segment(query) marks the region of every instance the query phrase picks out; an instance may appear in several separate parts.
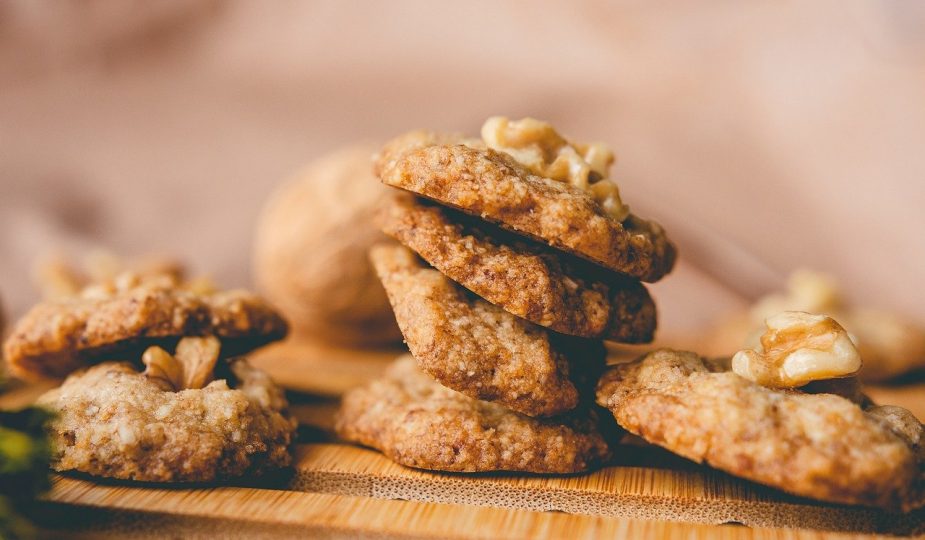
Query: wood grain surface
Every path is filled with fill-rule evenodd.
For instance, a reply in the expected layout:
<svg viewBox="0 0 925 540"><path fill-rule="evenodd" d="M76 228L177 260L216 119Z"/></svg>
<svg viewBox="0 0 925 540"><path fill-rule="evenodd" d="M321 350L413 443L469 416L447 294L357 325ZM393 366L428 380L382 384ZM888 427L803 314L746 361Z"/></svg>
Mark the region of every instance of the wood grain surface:
<svg viewBox="0 0 925 540"><path fill-rule="evenodd" d="M401 467L375 451L337 442L331 431L340 393L379 374L397 352L344 350L309 344L285 344L263 350L255 361L291 390L292 410L301 423L292 471L237 486L169 487L107 481L76 475L55 475L53 486L35 512L45 535L53 538L270 537L483 538L594 538L603 536L619 538L867 538L874 534L910 535L923 532L924 512L898 516L874 510L822 504L781 493L690 462L632 438L617 447L613 465L586 475L554 476L491 474L471 475L434 473ZM920 415L925 411L925 384L875 388L870 392L879 402L902 404ZM0 395L0 408L16 408L30 403L50 386L17 386Z"/></svg>

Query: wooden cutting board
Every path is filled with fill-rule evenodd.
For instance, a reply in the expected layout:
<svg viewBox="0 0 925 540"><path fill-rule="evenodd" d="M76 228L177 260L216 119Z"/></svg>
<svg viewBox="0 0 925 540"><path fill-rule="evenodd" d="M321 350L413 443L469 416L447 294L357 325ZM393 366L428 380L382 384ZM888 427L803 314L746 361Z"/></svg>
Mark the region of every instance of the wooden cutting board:
<svg viewBox="0 0 925 540"><path fill-rule="evenodd" d="M285 344L268 348L253 357L255 363L273 374L284 386L300 391L292 394L292 409L301 422L292 472L247 485L228 486L166 487L102 481L74 475L55 475L53 488L43 501L39 516L47 534L54 537L281 536L460 538L483 537L579 538L616 537L771 538L849 538L879 533L910 535L925 532L925 511L897 516L874 510L822 504L794 497L694 464L636 440L628 440L615 450L614 464L591 474L555 477L499 474L468 475L433 473L398 466L375 451L337 442L330 433L339 393L380 373L399 351L352 351L311 344ZM879 401L905 405L921 416L925 410L925 384L897 388L877 387L872 392ZM0 396L0 407L12 407L31 402L44 388L23 387Z"/></svg>

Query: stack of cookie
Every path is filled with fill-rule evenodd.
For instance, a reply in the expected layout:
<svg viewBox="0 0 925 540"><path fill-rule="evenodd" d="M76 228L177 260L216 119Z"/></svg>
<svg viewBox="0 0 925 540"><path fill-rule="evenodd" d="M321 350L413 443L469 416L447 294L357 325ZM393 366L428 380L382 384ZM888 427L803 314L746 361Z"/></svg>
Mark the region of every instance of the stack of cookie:
<svg viewBox="0 0 925 540"><path fill-rule="evenodd" d="M371 251L372 262L385 288L412 357L399 359L382 379L346 394L337 422L341 437L377 448L397 462L420 468L466 472L500 470L560 473L583 471L607 458L608 448L593 407L591 390L604 365L606 353L602 340L630 343L651 342L656 325L655 305L641 281L655 282L671 270L676 252L659 225L630 214L607 175L614 155L602 145L573 144L561 137L549 124L530 119L515 122L493 117L483 127L481 140L417 131L388 143L376 162L376 171L382 182L397 189L378 215L382 229L404 246L378 246Z"/></svg>
<svg viewBox="0 0 925 540"><path fill-rule="evenodd" d="M54 296L37 305L16 323L4 345L4 355L11 372L22 379L65 379L62 385L39 397L38 404L56 415L48 429L54 449L52 466L57 471L74 470L103 477L158 482L200 482L254 474L288 465L296 422L288 413L283 391L263 372L249 365L240 355L286 335L288 325L270 305L244 290L219 291L202 281L185 281L179 268L173 265L144 271L125 271L101 280L82 280L67 268L56 268L46 289Z"/></svg>

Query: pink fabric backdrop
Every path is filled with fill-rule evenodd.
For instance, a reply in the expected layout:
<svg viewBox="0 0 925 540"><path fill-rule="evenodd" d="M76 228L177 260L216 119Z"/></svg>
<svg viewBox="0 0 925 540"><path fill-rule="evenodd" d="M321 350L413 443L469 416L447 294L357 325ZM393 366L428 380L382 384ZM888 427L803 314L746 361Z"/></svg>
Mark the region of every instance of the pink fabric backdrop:
<svg viewBox="0 0 925 540"><path fill-rule="evenodd" d="M631 207L662 222L680 246L683 260L675 274L653 288L667 332L689 332L776 285L795 267L808 266L837 274L851 298L925 319L925 304L919 283L925 268L925 142L925 6L912 2L674 2L613 4L592 2L238 2L226 1L102 2L8 0L0 5L0 295L11 312L20 313L36 298L27 281L31 261L51 249L104 245L127 254L174 252L227 285L248 284L253 224L262 201L277 182L319 154L357 140L379 141L414 127L475 131L487 115L545 117L576 138L609 141L620 156L614 172Z"/></svg>

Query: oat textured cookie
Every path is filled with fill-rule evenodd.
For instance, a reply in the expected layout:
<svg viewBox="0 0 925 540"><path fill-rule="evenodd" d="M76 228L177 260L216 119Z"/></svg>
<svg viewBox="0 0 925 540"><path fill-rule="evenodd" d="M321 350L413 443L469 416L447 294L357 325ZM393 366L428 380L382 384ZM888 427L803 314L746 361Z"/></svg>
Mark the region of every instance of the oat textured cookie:
<svg viewBox="0 0 925 540"><path fill-rule="evenodd" d="M483 298L513 314L561 333L589 338L603 338L626 343L643 343L651 341L656 325L655 305L644 286L637 281L599 268L580 259L563 254L555 254L541 245L447 208L428 203L407 194L397 193L383 204L378 215L383 230L414 251L441 272Z"/></svg>
<svg viewBox="0 0 925 540"><path fill-rule="evenodd" d="M609 458L609 450L597 427L597 421L592 412L585 409L556 419L534 419L494 404L476 400L442 386L421 371L413 357L406 355L397 360L381 378L345 394L337 420L337 432L342 438L378 449L391 459L403 465L424 469L461 472L515 471L556 474L583 472Z"/></svg>
<svg viewBox="0 0 925 540"><path fill-rule="evenodd" d="M43 395L37 403L54 411L57 416L51 425L50 434L55 451L52 468L59 471L74 470L94 475L121 479L157 482L201 482L257 474L269 469L287 466L291 459L288 450L297 423L285 413L286 404L282 391L274 385L267 375L239 359L231 362L233 389L226 379L215 380L203 387L176 391L166 390L153 379L139 372L129 362L106 362L72 374L61 386Z"/></svg>
<svg viewBox="0 0 925 540"><path fill-rule="evenodd" d="M286 336L287 324L272 307L257 296L242 290L216 291L200 284L179 282L174 276L164 274L141 278L133 274L123 274L111 282L89 286L76 295L47 300L37 305L15 324L4 345L4 355L12 373L21 378L62 378L72 371L106 355L112 356L128 349L142 349L150 343L177 341L182 336L214 335L222 339L224 356L242 353Z"/></svg>
<svg viewBox="0 0 925 540"><path fill-rule="evenodd" d="M472 294L437 271L429 268L408 249L400 246L375 246L371 252L371 259L392 303L396 319L411 352L420 363L422 369L444 385L473 398L494 402L530 416L553 416L577 407L580 395L569 373L600 369L605 353L601 343L551 334L544 329L517 317Z"/></svg>
<svg viewBox="0 0 925 540"><path fill-rule="evenodd" d="M728 362L702 360L695 353L659 350L636 361L610 367L598 383L597 403L611 410L620 426L648 441L697 462L703 462L734 475L796 494L829 502L908 510L921 504L921 475L919 466L922 438L921 424L907 411L893 407L864 409L849 400L833 394L816 394L763 387L730 371Z"/></svg>
<svg viewBox="0 0 925 540"><path fill-rule="evenodd" d="M675 248L659 225L632 215L617 219L588 190L560 181L535 174L509 154L488 148L482 141L418 131L400 137L385 146L376 162L376 173L385 184L406 190L498 224L505 228L585 258L606 268L650 282L655 282L671 270L676 256Z"/></svg>

